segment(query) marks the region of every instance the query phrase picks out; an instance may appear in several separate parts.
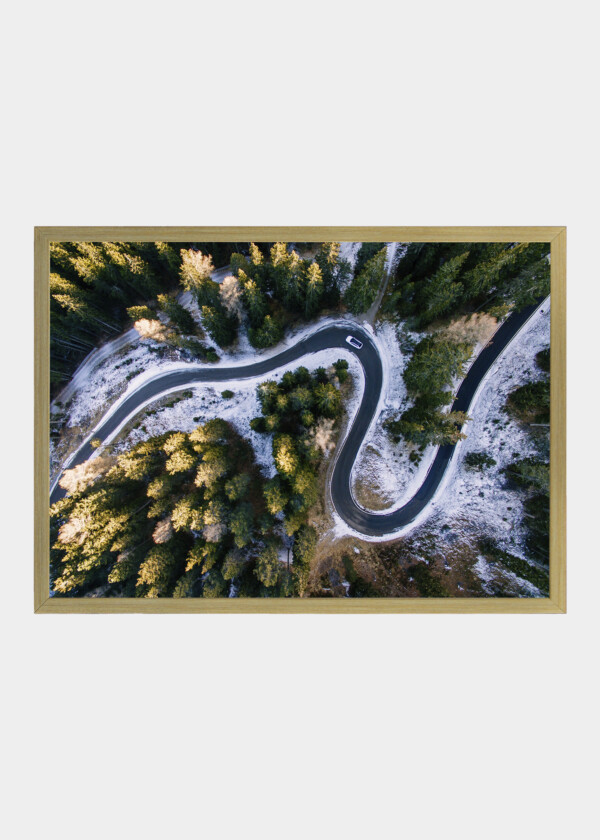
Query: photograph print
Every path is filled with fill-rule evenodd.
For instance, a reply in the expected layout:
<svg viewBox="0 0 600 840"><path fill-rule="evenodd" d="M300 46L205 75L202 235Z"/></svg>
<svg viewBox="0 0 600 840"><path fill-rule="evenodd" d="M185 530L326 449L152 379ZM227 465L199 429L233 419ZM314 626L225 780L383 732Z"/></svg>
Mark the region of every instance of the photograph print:
<svg viewBox="0 0 600 840"><path fill-rule="evenodd" d="M272 599L344 604L391 599L404 602L433 599L543 599L549 596L550 470L550 243L537 241L173 241L151 241L51 241L49 275L50 485L49 599L221 600Z"/></svg>

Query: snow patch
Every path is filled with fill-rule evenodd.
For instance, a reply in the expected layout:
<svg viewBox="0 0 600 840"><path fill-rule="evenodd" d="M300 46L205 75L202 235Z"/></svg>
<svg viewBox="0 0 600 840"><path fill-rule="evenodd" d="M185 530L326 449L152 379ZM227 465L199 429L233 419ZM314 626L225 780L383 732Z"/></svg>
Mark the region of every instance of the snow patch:
<svg viewBox="0 0 600 840"><path fill-rule="evenodd" d="M124 420L93 454L90 458L95 458L109 444L137 417L138 426L127 433L126 437L115 446L115 451L124 451L142 440L170 431L189 431L213 418L218 417L230 422L242 436L249 440L253 447L258 465L267 477L273 477L276 472L272 456L272 435L256 433L250 427L250 421L261 414L256 388L260 383L267 380L279 381L285 372L293 370L303 365L313 370L319 367L329 367L340 358L347 359L349 372L355 379L360 379L360 386L354 389L352 397L346 402L346 409L352 420L357 412L364 386L362 367L353 353L343 348L331 348L307 354L301 358L280 367L268 374L246 379L230 380L217 386L213 383L192 383L188 386L179 385L146 402ZM161 398L183 390L192 390L193 397L181 400L174 405L156 409L152 408ZM221 390L225 388L234 392L234 397L228 400L221 397ZM111 409L116 410L124 397ZM87 438L93 437L93 430ZM104 414L101 423L107 418Z"/></svg>
<svg viewBox="0 0 600 840"><path fill-rule="evenodd" d="M503 411L509 393L527 382L540 380L544 375L535 362L535 355L550 345L550 302L548 298L538 309L492 367L481 385L476 398L475 408L471 410L472 421L465 427L466 439L457 445L457 452L447 476L446 490L441 501L446 519L456 521L464 519L481 528L505 550L528 559L524 550L523 508L520 493L508 486L502 471L511 461L536 454L536 447L527 429ZM463 462L468 452L484 451L495 460L496 464L481 471L468 469Z"/></svg>
<svg viewBox="0 0 600 840"><path fill-rule="evenodd" d="M368 536L355 531L333 510L334 525L328 534L334 539L346 536L353 536L369 542L383 542L398 538L414 530L433 514L437 514L442 525L451 521L461 533L460 520L479 527L486 533L495 535L501 546L512 553L522 556L524 530L521 524L522 512L514 491L504 487L505 482L499 471L514 457L523 457L535 451L529 435L519 424L511 420L502 411L508 393L528 381L542 376L535 363L535 354L550 344L550 299L547 298L526 322L488 371L474 396L470 409L472 420L465 429L467 439L457 444L445 475L430 504L406 527L382 536ZM498 463L493 469L483 473L467 470L463 465L465 453L474 450L486 450ZM489 497L479 491L478 483L489 482ZM493 417L501 414L503 423L491 423ZM376 424L372 424L365 440L371 435ZM384 377L384 394L389 386ZM414 495L416 479L410 495ZM386 346L379 340L378 347ZM363 445L357 461L364 450ZM513 514L510 518L503 513ZM400 505L395 502L393 509Z"/></svg>
<svg viewBox="0 0 600 840"><path fill-rule="evenodd" d="M358 482L368 484L380 496L383 506L376 512L385 513L400 506L411 498L424 479L437 451L433 445L426 448L418 465L408 460L411 447L393 444L383 425L390 416L397 414L410 403L403 377L403 372L410 356L402 351L400 336L401 325L386 321L377 325L375 335L384 371L384 382L378 415L366 436L353 468L351 476L352 490L356 500ZM422 337L416 333L406 333L404 340L411 339L416 343Z"/></svg>

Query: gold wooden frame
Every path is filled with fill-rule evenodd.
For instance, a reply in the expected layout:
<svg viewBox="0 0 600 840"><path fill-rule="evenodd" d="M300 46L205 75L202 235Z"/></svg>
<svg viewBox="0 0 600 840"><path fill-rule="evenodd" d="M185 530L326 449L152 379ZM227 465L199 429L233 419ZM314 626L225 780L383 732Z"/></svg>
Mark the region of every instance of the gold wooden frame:
<svg viewBox="0 0 600 840"><path fill-rule="evenodd" d="M35 367L34 554L34 608L37 613L401 613L566 613L566 227L36 227L35 232ZM494 241L551 242L551 400L550 585L548 598L409 598L311 599L307 598L205 599L65 598L49 597L49 366L50 310L49 303L50 243L58 241L112 241L118 241L356 241L453 242Z"/></svg>

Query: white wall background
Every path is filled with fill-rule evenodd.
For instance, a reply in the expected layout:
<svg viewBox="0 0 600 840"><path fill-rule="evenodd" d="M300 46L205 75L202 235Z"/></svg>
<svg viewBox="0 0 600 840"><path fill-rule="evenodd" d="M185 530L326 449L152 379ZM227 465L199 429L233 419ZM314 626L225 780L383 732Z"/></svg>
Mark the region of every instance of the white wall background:
<svg viewBox="0 0 600 840"><path fill-rule="evenodd" d="M597 659L599 594L597 521L598 141L597 102L598 56L593 3L508 0L498 6L476 2L306 2L302 3L66 2L12 4L4 11L2 169L2 465L2 750L5 835L14 840L42 835L60 838L299 837L514 838L591 836L596 819L598 723ZM567 616L214 617L210 616L34 616L32 608L32 231L34 224L568 224L569 251L569 611Z"/></svg>

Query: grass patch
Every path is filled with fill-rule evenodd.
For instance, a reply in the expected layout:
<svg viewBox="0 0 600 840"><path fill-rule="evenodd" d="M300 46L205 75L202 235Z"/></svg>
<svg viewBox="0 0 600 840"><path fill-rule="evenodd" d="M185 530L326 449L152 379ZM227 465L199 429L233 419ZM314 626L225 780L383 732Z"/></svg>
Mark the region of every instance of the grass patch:
<svg viewBox="0 0 600 840"><path fill-rule="evenodd" d="M524 560L501 549L491 539L483 539L480 544L481 551L488 559L500 563L507 569L515 574L519 577L527 581L546 594L549 592L549 573L531 564Z"/></svg>
<svg viewBox="0 0 600 840"><path fill-rule="evenodd" d="M421 597L448 597L448 593L439 578L433 574L428 564L420 562L408 567L406 571L407 576L412 579L416 586Z"/></svg>

